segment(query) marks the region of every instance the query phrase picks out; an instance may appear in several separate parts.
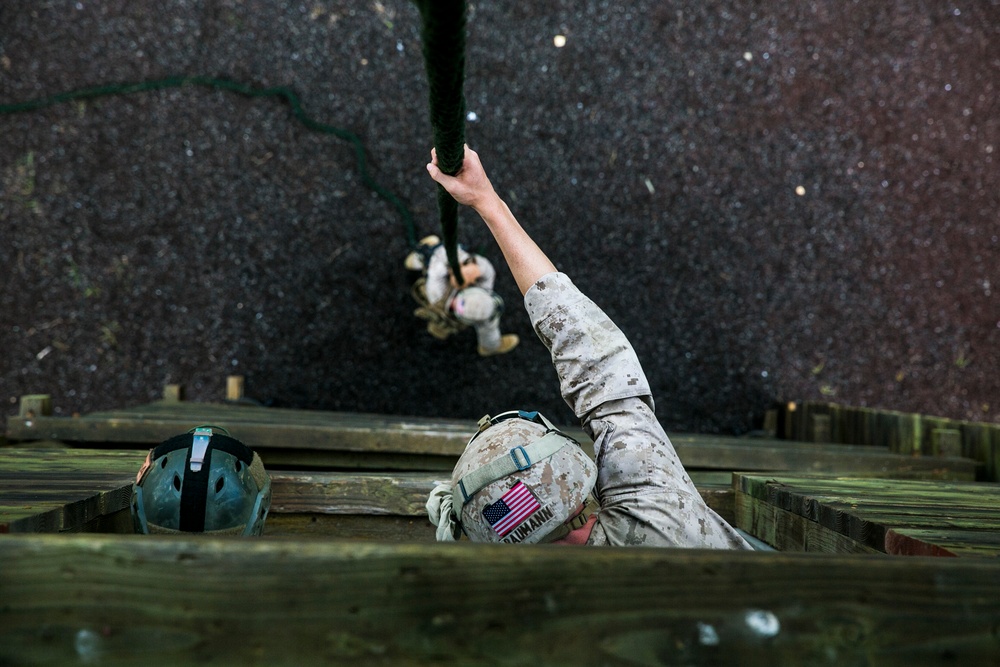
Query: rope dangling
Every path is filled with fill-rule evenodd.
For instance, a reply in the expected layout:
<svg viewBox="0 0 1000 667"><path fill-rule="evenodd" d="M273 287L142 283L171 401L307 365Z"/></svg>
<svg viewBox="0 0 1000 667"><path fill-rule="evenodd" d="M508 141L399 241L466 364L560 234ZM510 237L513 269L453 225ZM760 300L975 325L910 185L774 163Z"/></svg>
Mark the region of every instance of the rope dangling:
<svg viewBox="0 0 1000 667"><path fill-rule="evenodd" d="M453 176L462 168L465 142L465 101L463 91L464 78L467 7L465 0L414 0L419 9L422 20L421 36L424 61L429 87L430 114L438 165L443 173ZM437 195L443 242L452 273L461 286L463 281L457 250L457 230L458 204L442 186L438 185Z"/></svg>

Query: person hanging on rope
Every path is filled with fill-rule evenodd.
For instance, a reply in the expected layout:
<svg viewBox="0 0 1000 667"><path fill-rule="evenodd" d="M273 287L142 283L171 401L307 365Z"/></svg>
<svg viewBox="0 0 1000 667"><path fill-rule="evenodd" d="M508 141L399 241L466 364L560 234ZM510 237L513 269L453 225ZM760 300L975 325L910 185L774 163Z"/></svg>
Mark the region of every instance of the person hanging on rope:
<svg viewBox="0 0 1000 667"><path fill-rule="evenodd" d="M473 326L477 334L478 352L483 357L510 352L519 344L519 337L515 334L501 334L500 320L503 310L503 299L493 291L496 273L491 263L485 257L470 253L459 246L458 251L463 281L460 286L449 268L445 247L437 236L432 235L421 240L418 248L407 256L404 263L407 269L424 272L414 285L412 292L419 305L414 314L428 321L427 330L434 337L443 340L469 326Z"/></svg>
<svg viewBox="0 0 1000 667"><path fill-rule="evenodd" d="M463 534L479 542L665 546L700 548L751 549L750 545L703 501L654 414L650 388L633 348L608 316L559 271L525 231L492 186L476 153L466 147L462 169L453 177L440 172L434 151L427 172L459 202L476 210L492 233L517 283L535 331L550 352L564 398L594 442L595 465L579 445L536 412L514 411L484 418L455 467L450 482L436 486L427 503L428 517L437 527L437 540L456 540Z"/></svg>

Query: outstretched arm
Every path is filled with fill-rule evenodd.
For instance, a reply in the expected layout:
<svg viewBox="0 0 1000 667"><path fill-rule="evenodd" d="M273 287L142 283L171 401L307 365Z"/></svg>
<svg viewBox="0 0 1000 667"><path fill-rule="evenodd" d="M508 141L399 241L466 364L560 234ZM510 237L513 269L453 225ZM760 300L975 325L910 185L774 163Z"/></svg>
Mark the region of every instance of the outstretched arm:
<svg viewBox="0 0 1000 667"><path fill-rule="evenodd" d="M523 296L542 276L556 271L555 266L523 229L506 204L497 194L488 178L477 154L466 145L463 166L456 176L448 176L438 168L436 152L432 150L432 160L427 166L430 176L441 185L460 203L471 207L481 216L496 240Z"/></svg>

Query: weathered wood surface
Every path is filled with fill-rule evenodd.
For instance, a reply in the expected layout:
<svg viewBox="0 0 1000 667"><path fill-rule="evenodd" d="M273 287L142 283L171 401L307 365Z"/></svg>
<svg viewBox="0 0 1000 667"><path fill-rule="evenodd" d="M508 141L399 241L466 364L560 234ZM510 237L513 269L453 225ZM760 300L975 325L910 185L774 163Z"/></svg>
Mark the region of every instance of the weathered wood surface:
<svg viewBox="0 0 1000 667"><path fill-rule="evenodd" d="M110 516L128 508L131 485L145 453L131 450L51 449L8 449L0 450L0 532L41 532L131 530L130 523ZM272 510L265 529L268 535L310 534L371 539L420 540L433 539L433 528L426 518L425 503L431 489L449 474L272 471ZM692 477L709 504L725 518L732 520L733 496L729 473L694 473Z"/></svg>
<svg viewBox="0 0 1000 667"><path fill-rule="evenodd" d="M10 417L7 434L11 440L51 439L83 443L147 447L204 422L222 426L259 452L266 465L274 467L450 471L476 426L470 421L295 410L238 405L160 401L128 410L94 413L79 417ZM865 475L908 476L933 479L974 479L977 465L969 459L901 456L879 448L704 435L676 434L670 437L682 461L690 470L803 470L817 472L848 472ZM566 431L590 449L590 442L581 429L575 428Z"/></svg>
<svg viewBox="0 0 1000 667"><path fill-rule="evenodd" d="M402 473L384 474L366 473L277 471L272 474L273 493L272 508L265 530L266 535L305 534L365 538L375 536L392 541L433 540L433 527L426 518L425 504L429 493L438 482L447 480L448 476L429 473ZM691 476L706 503L729 522L734 521L734 496L730 473L705 473L694 471Z"/></svg>
<svg viewBox="0 0 1000 667"><path fill-rule="evenodd" d="M893 553L933 556L959 556L996 557L1000 552L1000 531L974 531L939 528L922 529L918 528L899 528L887 531L886 536L887 549Z"/></svg>
<svg viewBox="0 0 1000 667"><path fill-rule="evenodd" d="M855 544L890 554L999 556L997 535L1000 528L1000 487L994 484L966 482L937 482L810 476L737 474L734 483L736 487L736 518L738 526L781 550L832 548L839 552L856 552ZM940 543L931 542L936 534L943 539Z"/></svg>
<svg viewBox="0 0 1000 667"><path fill-rule="evenodd" d="M340 413L260 407L238 404L211 404L160 401L127 410L92 413L77 417L13 417L8 420L7 431L9 440L48 439L85 442L119 443L151 445L205 423L223 426L252 448L307 449L328 449L348 452L429 454L457 456L476 429L473 422L413 417L386 417L370 414Z"/></svg>
<svg viewBox="0 0 1000 667"><path fill-rule="evenodd" d="M801 402L785 405L785 437L793 439L812 441L816 436L815 429L816 417L823 417L828 421L830 441L835 443L878 446L907 455L939 456L959 455L981 463L981 480L1000 481L1000 424L954 420L937 417L868 408L858 408L823 402Z"/></svg>
<svg viewBox="0 0 1000 667"><path fill-rule="evenodd" d="M48 448L15 449L6 447L0 451L0 532L55 532L99 529L100 519L128 507L131 484L145 456L144 452L126 451L88 450L83 456L79 450Z"/></svg>
<svg viewBox="0 0 1000 667"><path fill-rule="evenodd" d="M283 537L337 539L391 543L436 543L435 528L425 516L362 515L307 513L273 513L268 516L264 532L267 537ZM126 530L102 532L130 532Z"/></svg>
<svg viewBox="0 0 1000 667"><path fill-rule="evenodd" d="M496 665L825 664L831 665L996 664L1000 651L1000 564L991 561L642 549L594 549L473 545L384 545L326 540L218 540L128 536L0 536L0 662L13 665L45 662L117 665L154 661L164 664Z"/></svg>
<svg viewBox="0 0 1000 667"><path fill-rule="evenodd" d="M734 502L734 525L780 551L849 554L880 554L885 552L864 545L855 540L772 504L737 493Z"/></svg>

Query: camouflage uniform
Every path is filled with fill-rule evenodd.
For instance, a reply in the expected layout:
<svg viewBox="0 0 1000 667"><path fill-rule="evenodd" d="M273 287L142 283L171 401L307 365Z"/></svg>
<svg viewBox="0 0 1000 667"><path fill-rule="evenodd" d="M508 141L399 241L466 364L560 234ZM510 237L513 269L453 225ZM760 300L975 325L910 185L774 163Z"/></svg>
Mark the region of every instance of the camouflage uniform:
<svg viewBox="0 0 1000 667"><path fill-rule="evenodd" d="M430 256L427 268L425 288L428 301L449 310L452 302L459 292L450 284L450 275L448 262L444 245L439 245ZM474 324L479 347L489 350L496 350L501 344L500 313L495 311L492 317ZM463 263L472 256L482 272L480 276L472 285L492 292L496 275L495 269L487 259L478 255L472 255L459 246L458 251L459 262Z"/></svg>
<svg viewBox="0 0 1000 667"><path fill-rule="evenodd" d="M601 507L587 544L596 545L627 545L743 549L751 548L736 531L704 503L654 414L650 388L634 350L618 327L562 273L550 273L534 284L525 295L525 305L537 334L549 350L560 381L561 394L580 419L587 434L592 438L599 473L594 491Z"/></svg>

